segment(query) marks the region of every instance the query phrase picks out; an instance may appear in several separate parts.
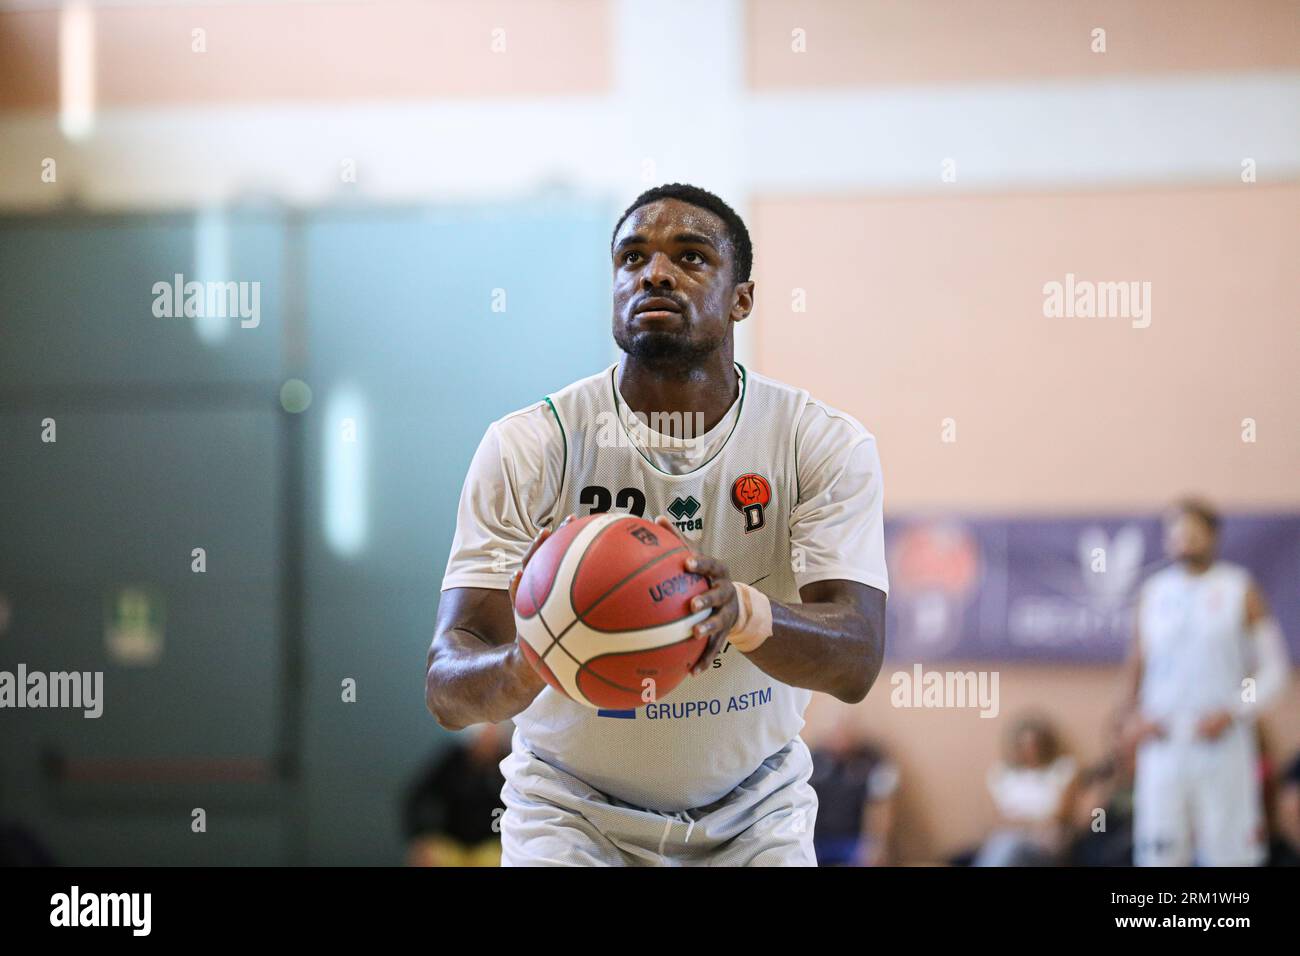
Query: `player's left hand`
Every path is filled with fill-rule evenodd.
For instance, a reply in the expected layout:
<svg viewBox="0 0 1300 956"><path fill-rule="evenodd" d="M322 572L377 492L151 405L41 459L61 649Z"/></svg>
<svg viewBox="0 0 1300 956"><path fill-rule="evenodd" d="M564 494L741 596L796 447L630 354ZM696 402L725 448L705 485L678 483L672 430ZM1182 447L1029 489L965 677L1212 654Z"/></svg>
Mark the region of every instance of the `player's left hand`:
<svg viewBox="0 0 1300 956"><path fill-rule="evenodd" d="M1226 731L1233 721L1233 717L1230 712L1221 710L1213 712L1201 718L1197 726L1197 732L1203 739L1216 740Z"/></svg>
<svg viewBox="0 0 1300 956"><path fill-rule="evenodd" d="M709 667L712 660L717 656L739 617L738 599L726 565L717 559L693 553L687 560L687 570L708 577L711 586L708 591L692 599L692 612L713 608L711 615L694 627L695 636L707 637L708 641L703 651L689 671L693 677ZM655 522L685 542L678 533L667 516L659 516Z"/></svg>

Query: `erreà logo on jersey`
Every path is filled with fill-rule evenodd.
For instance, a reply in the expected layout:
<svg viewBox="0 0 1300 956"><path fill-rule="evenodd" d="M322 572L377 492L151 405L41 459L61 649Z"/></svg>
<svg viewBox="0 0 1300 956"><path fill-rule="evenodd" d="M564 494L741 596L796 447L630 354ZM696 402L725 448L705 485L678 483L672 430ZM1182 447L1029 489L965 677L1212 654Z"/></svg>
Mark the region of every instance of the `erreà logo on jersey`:
<svg viewBox="0 0 1300 956"><path fill-rule="evenodd" d="M665 510L675 519L675 527L680 531L702 530L702 518L696 518L702 507L701 503L691 494L684 498L677 496Z"/></svg>
<svg viewBox="0 0 1300 956"><path fill-rule="evenodd" d="M731 492L732 504L745 515L745 533L748 534L765 527L765 507L771 503L771 490L769 482L762 476L756 473L748 473L739 477L734 481Z"/></svg>

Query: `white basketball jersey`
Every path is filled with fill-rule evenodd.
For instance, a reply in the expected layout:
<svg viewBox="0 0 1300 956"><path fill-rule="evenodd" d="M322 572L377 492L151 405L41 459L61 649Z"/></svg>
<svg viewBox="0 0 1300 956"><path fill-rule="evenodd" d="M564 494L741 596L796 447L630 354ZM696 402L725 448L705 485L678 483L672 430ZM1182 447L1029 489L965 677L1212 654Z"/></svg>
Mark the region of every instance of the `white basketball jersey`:
<svg viewBox="0 0 1300 956"><path fill-rule="evenodd" d="M1236 708L1241 703L1242 681L1252 673L1253 662L1246 623L1246 600L1251 578L1243 567L1218 561L1203 573L1195 576L1176 563L1154 574L1143 586L1139 627L1143 657L1141 702L1144 715L1173 721L1175 731L1185 730L1195 718L1215 710Z"/></svg>
<svg viewBox="0 0 1300 956"><path fill-rule="evenodd" d="M798 499L794 434L809 393L749 371L733 431L717 453L689 474L673 475L660 470L623 436L613 366L547 397L565 438L565 466L552 526L567 516L620 510L648 517L668 514L693 550L725 561L733 580L752 585L779 602L799 603L791 555L789 517ZM765 673L726 644L706 671L686 680L662 700L627 711L593 711L548 687L515 719L521 743L544 760L609 795L643 808L672 812L705 806L723 797L799 734L811 691L789 687Z"/></svg>

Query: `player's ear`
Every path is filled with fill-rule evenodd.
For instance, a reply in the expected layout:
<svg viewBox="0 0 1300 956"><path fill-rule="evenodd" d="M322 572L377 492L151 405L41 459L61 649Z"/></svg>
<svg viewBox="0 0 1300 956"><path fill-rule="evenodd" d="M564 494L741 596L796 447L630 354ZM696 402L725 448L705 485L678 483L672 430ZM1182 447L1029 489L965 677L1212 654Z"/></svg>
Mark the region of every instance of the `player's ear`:
<svg viewBox="0 0 1300 956"><path fill-rule="evenodd" d="M732 308L730 317L733 322L740 322L747 318L753 309L754 301L754 282L752 280L737 284L735 301Z"/></svg>

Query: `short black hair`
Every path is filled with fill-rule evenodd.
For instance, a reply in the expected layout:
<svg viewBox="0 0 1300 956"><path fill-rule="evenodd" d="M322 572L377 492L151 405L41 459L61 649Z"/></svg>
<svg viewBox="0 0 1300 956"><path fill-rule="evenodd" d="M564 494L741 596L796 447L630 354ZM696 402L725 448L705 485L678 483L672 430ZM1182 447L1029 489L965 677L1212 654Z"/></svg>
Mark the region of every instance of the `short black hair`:
<svg viewBox="0 0 1300 956"><path fill-rule="evenodd" d="M671 183L652 188L639 195L623 213L615 225L611 238L611 254L617 233L630 214L640 207L662 199L677 199L713 213L723 220L733 252L733 276L736 283L749 281L752 269L752 245L748 229L739 215L718 196L697 186L680 183Z"/></svg>
<svg viewBox="0 0 1300 956"><path fill-rule="evenodd" d="M1211 533L1217 537L1220 526L1220 515L1215 508L1203 499L1191 496L1178 499L1174 504L1174 512L1181 514L1189 514L1197 518L1204 523Z"/></svg>

